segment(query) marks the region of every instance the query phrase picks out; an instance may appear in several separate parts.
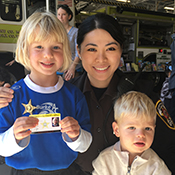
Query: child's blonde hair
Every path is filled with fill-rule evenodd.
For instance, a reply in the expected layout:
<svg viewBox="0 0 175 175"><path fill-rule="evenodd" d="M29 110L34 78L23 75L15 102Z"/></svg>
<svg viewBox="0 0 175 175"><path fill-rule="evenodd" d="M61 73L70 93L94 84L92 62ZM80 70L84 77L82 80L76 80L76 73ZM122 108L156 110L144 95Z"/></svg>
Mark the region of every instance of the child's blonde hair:
<svg viewBox="0 0 175 175"><path fill-rule="evenodd" d="M155 106L152 100L146 95L140 92L132 91L130 91L123 95L115 102L114 109L114 119L119 123L121 118L125 116L130 116L134 118L142 118L142 119L147 121L152 120L155 122L156 122L156 111Z"/></svg>
<svg viewBox="0 0 175 175"><path fill-rule="evenodd" d="M31 67L29 57L29 46L32 42L36 41L37 42L53 40L59 42L63 43L63 52L64 62L62 66L58 71L62 72L67 69L70 65L71 61L71 54L68 37L67 38L67 33L64 27L60 21L59 21L55 15L50 12L37 12L33 14L26 20L21 29L17 43L16 54L15 60L23 65L27 70L31 70ZM39 29L39 31L36 35L36 30L37 32Z"/></svg>

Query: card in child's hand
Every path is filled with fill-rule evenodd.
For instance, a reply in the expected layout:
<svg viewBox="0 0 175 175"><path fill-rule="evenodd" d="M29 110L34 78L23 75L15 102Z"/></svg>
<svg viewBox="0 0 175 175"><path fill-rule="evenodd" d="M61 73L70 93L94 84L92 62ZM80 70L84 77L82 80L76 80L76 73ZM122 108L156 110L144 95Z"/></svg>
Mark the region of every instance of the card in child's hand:
<svg viewBox="0 0 175 175"><path fill-rule="evenodd" d="M60 127L59 122L61 119L61 114L59 113L52 113L48 114L38 114L28 116L30 117L34 117L39 119L38 125L34 128L31 129L32 133L44 132L55 131L60 131L61 129L61 125Z"/></svg>

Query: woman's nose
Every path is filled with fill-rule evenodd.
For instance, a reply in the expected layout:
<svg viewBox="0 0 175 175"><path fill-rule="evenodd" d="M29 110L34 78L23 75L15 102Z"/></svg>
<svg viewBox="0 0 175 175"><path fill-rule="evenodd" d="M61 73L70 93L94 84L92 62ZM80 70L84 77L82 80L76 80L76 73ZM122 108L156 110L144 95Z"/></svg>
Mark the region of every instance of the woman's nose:
<svg viewBox="0 0 175 175"><path fill-rule="evenodd" d="M57 18L60 20L62 18L61 15L57 15Z"/></svg>
<svg viewBox="0 0 175 175"><path fill-rule="evenodd" d="M103 61L107 59L105 53L103 52L99 52L97 56L97 60L99 61Z"/></svg>
<svg viewBox="0 0 175 175"><path fill-rule="evenodd" d="M61 15L60 14L59 19L62 19L63 17L63 15Z"/></svg>

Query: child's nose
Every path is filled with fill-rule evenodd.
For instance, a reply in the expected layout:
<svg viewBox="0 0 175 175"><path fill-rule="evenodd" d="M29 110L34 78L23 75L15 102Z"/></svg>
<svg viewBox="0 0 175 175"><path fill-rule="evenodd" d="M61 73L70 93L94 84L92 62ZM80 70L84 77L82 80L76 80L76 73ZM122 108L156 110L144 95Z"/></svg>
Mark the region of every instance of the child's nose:
<svg viewBox="0 0 175 175"><path fill-rule="evenodd" d="M145 133L143 129L139 129L137 133L137 137L145 137Z"/></svg>
<svg viewBox="0 0 175 175"><path fill-rule="evenodd" d="M51 50L50 49L46 49L44 52L44 58L53 58L53 55Z"/></svg>

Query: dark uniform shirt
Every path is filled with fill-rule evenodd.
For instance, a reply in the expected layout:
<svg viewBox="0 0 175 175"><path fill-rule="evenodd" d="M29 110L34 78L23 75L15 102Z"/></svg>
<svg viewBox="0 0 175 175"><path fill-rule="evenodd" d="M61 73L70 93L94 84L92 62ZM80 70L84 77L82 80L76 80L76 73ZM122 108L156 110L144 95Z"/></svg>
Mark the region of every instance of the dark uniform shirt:
<svg viewBox="0 0 175 175"><path fill-rule="evenodd" d="M112 123L114 120L114 113L113 108L114 100L118 92L118 86L119 82L124 75L121 71L117 70L114 74L109 85L107 89L102 96L98 102L93 91L88 78L86 72L79 77L72 80L71 82L79 88L84 94L86 98L89 109L90 115L90 121L92 126L91 131L93 138L92 144L88 150L84 153L80 153L77 158L76 162L83 170L91 173L93 169L92 165L92 161L98 156L99 152L118 141L118 138L113 134L112 127ZM166 123L166 121L164 121L159 117L157 117L156 125L155 138L152 147L159 156L163 159L170 170L175 173L175 136L174 125L170 128ZM155 104L160 98L152 90L154 85L151 81L139 80L136 84L134 90L142 92L149 96Z"/></svg>
<svg viewBox="0 0 175 175"><path fill-rule="evenodd" d="M111 108L113 105L113 100L116 95L117 83L119 80L117 74L114 75L107 89L99 100L98 102L97 99L91 86L89 80L85 74L84 74L81 80L84 85L82 89L81 89L86 98L90 113L91 131L93 138L92 144L91 145L89 149L84 153L80 153L76 162L86 171L92 171L93 169L91 163L98 155L103 149L115 143L118 139L114 134L113 136L112 125L113 120L114 122L113 108ZM109 113L108 117L107 113Z"/></svg>

